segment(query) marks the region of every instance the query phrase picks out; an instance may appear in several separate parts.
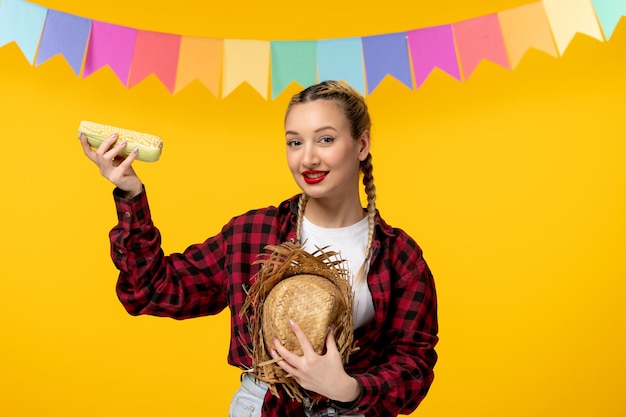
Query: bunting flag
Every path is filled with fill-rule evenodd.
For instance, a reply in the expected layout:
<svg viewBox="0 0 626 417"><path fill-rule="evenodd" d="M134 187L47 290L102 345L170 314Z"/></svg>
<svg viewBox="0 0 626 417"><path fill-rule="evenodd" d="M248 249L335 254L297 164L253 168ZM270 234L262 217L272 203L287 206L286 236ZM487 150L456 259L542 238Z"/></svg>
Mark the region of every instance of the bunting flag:
<svg viewBox="0 0 626 417"><path fill-rule="evenodd" d="M271 46L272 88L272 99L276 98L286 87L294 81L303 86L313 85L316 81L316 67L317 45L316 41L272 41Z"/></svg>
<svg viewBox="0 0 626 417"><path fill-rule="evenodd" d="M613 32L621 17L626 15L626 0L593 0L592 3L606 39L609 40L612 36Z"/></svg>
<svg viewBox="0 0 626 417"><path fill-rule="evenodd" d="M176 79L176 72L180 46L181 36L155 32L143 31L138 31L134 48L129 79L129 87L132 87L151 74L155 74L168 89L173 93Z"/></svg>
<svg viewBox="0 0 626 417"><path fill-rule="evenodd" d="M364 95L373 93L388 75L412 89L421 87L434 70L439 69L459 81L470 78L484 59L513 71L531 48L555 57L562 56L578 33L603 42L610 39L626 12L626 0L540 0L499 12L432 27L415 28L405 32L346 38L305 41L288 40L272 41L206 38L147 31L81 17L50 9L22 0L0 0L0 48L14 41L31 65L41 65L59 54L66 60L77 75L85 78L104 67L109 67L125 87L132 88L153 74L174 95L195 81L201 82L215 97L225 98L243 83L247 83L264 98L276 98L293 82L305 87L322 80L333 79L346 81Z"/></svg>
<svg viewBox="0 0 626 417"><path fill-rule="evenodd" d="M83 72L83 77L87 77L97 70L105 66L109 66L114 72L125 86L128 86L128 79L138 30L130 28L101 22L93 21L90 38L88 43L86 60Z"/></svg>
<svg viewBox="0 0 626 417"><path fill-rule="evenodd" d="M603 37L592 5L591 0L543 0L557 46L560 54L562 55L576 34L581 33L602 41Z"/></svg>
<svg viewBox="0 0 626 417"><path fill-rule="evenodd" d="M407 87L412 88L412 80L408 55L407 42L407 37L406 33L395 33L385 35L371 36L362 38L363 48L363 53L367 78L368 91L371 93L383 79L388 74L394 77L406 85Z"/></svg>
<svg viewBox="0 0 626 417"><path fill-rule="evenodd" d="M52 10L48 10L36 60L37 66L58 54L64 55L75 73L79 76L91 26L91 20Z"/></svg>
<svg viewBox="0 0 626 417"><path fill-rule="evenodd" d="M453 31L455 40L457 47L463 73L465 78L469 78L478 65L484 58L509 69L510 67L502 33L497 14L488 15L453 24Z"/></svg>
<svg viewBox="0 0 626 417"><path fill-rule="evenodd" d="M181 40L178 62L175 92L178 92L190 83L197 79L206 86L213 95L217 97L219 96L220 77L222 65L223 48L224 40L218 39L183 36Z"/></svg>
<svg viewBox="0 0 626 417"><path fill-rule="evenodd" d="M365 93L365 83L363 71L363 62L361 38L347 38L345 39L335 39L318 41L317 52L317 58L318 76L320 80L342 80L348 83L364 95Z"/></svg>
<svg viewBox="0 0 626 417"><path fill-rule="evenodd" d="M270 49L270 43L266 41L242 40L225 40L224 45L224 55L222 91L222 98L228 95L243 82L247 82L260 94L265 98L267 97L269 71Z"/></svg>
<svg viewBox="0 0 626 417"><path fill-rule="evenodd" d="M524 55L531 47L548 54L557 57L558 53L551 33L548 19L542 3L538 2L503 11L498 14L502 32L512 69L516 67Z"/></svg>
<svg viewBox="0 0 626 417"><path fill-rule="evenodd" d="M407 34L411 58L413 63L413 71L417 87L420 87L426 79L435 68L439 68L460 81L461 78L454 39L451 25L444 25L435 27L416 30L411 31Z"/></svg>
<svg viewBox="0 0 626 417"><path fill-rule="evenodd" d="M19 46L29 63L33 63L48 10L44 7L26 2L22 0L3 0L0 4L0 47L14 41Z"/></svg>

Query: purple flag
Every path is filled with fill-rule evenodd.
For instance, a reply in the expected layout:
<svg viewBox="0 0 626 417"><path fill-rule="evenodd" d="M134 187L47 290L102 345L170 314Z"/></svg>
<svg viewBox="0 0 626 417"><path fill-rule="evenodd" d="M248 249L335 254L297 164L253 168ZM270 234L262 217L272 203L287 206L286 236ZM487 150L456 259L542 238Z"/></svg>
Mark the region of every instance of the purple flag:
<svg viewBox="0 0 626 417"><path fill-rule="evenodd" d="M129 72L132 61L136 38L138 31L135 29L94 21L87 49L87 56L83 73L83 77L87 77L97 70L108 64L124 85L128 85Z"/></svg>
<svg viewBox="0 0 626 417"><path fill-rule="evenodd" d="M453 33L451 25L444 25L435 27L420 29L408 32L408 40L413 66L416 85L420 87L435 67L439 68L451 75L459 80L461 79L459 64L457 58Z"/></svg>
<svg viewBox="0 0 626 417"><path fill-rule="evenodd" d="M59 53L63 55L69 63L77 75L79 75L88 39L91 26L91 20L57 11L53 10L48 10L47 16L40 43L35 65L39 65Z"/></svg>
<svg viewBox="0 0 626 417"><path fill-rule="evenodd" d="M374 90L386 75L390 74L412 89L412 80L407 45L406 32L374 36L363 37L362 41L368 89L370 93Z"/></svg>

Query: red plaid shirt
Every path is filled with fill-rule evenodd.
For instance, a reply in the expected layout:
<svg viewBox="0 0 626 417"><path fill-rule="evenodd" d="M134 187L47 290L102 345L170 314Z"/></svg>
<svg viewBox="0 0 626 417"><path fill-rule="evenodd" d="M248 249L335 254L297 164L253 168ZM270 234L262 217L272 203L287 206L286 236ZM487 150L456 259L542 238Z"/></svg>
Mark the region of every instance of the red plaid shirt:
<svg viewBox="0 0 626 417"><path fill-rule="evenodd" d="M118 189L114 193L119 223L110 232L111 256L120 273L117 285L118 298L131 315L145 314L182 319L215 314L229 306L231 318L231 338L228 363L246 370L251 366L251 359L247 352L251 341L246 321L238 316L246 295L244 291L259 267L253 264L266 245L294 241L297 212L297 195L277 206L254 210L232 219L219 234L200 244L190 246L182 253L164 254L161 248L159 230L153 225L145 191L133 199L125 200ZM357 379L362 389L362 394L346 413L364 414L368 416L393 416L412 413L425 396L433 380L433 368L437 359L434 348L438 340L437 306L433 278L417 244L402 230L390 227L377 214L375 236L368 278L368 282L375 309L375 319L355 331L355 340L359 350L351 356L345 370ZM263 416L304 416L302 405L283 394L279 399L268 392L263 409Z"/></svg>

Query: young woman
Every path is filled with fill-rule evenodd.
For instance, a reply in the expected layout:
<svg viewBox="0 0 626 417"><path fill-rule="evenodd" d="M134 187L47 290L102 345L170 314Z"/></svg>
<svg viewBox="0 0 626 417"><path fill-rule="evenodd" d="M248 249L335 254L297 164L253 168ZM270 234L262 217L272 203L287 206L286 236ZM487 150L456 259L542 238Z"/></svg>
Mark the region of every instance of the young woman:
<svg viewBox="0 0 626 417"><path fill-rule="evenodd" d="M308 251L323 246L340 253L352 273L354 337L359 350L352 354L347 365L343 365L331 330L326 340L326 350L321 356L314 352L297 323L291 325L303 348L303 356L294 355L276 341L272 354L283 359L277 364L292 376L304 390L325 398L314 406L269 393L266 385L246 375L231 404L230 416L336 416L340 415L393 416L412 413L425 396L433 380L433 368L437 359L434 348L438 340L437 307L433 278L418 246L406 233L385 223L377 211L370 150L370 119L365 100L353 89L342 82L326 81L307 88L293 97L286 111L285 128L287 163L302 193L286 200L277 206L253 210L232 219L219 234L187 248L184 252L165 255L161 249L159 232L152 222L144 186L132 167L136 153L123 160L115 158L127 144L112 146L117 139L113 135L96 150L90 148L83 134L80 138L86 156L98 166L102 175L115 185L114 195L119 221L110 234L112 259L119 271L117 294L128 312L133 315L148 314L182 319L219 313L228 306L231 312L231 343L228 362L245 370L251 367L249 352L251 339L245 318L239 314L258 266L253 264L267 245L278 245L285 242L302 242ZM359 195L360 173L368 200L367 209L362 208Z"/></svg>

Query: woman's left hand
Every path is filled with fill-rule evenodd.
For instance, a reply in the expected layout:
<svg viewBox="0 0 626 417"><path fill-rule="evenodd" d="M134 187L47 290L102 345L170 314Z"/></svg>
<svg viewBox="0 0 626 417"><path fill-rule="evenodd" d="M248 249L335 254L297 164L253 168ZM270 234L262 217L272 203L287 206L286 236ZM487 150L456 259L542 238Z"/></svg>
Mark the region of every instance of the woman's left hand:
<svg viewBox="0 0 626 417"><path fill-rule="evenodd" d="M282 369L293 377L298 384L304 389L315 392L332 400L343 402L351 402L357 399L360 393L360 387L355 379L346 373L343 366L341 356L338 350L332 329L329 332L326 338L326 354L318 355L314 350L305 333L295 322L289 322L301 346L304 355L299 356L289 351L275 338L272 357L280 356L283 360L276 362Z"/></svg>

